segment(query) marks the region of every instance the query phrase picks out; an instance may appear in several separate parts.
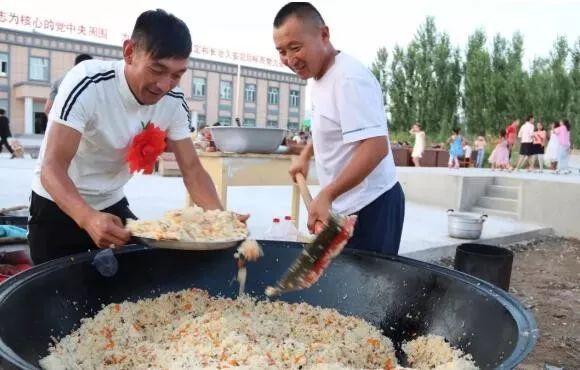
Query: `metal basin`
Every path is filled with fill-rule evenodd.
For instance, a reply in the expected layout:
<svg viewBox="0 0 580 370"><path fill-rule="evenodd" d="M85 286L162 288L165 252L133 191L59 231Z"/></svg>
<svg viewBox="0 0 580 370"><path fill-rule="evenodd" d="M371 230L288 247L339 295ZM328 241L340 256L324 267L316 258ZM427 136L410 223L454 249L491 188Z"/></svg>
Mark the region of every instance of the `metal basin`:
<svg viewBox="0 0 580 370"><path fill-rule="evenodd" d="M478 214L463 212L457 212L452 209L447 210L448 216L448 232L449 236L454 238L475 240L480 238L482 233L483 225L488 216L484 214Z"/></svg>
<svg viewBox="0 0 580 370"><path fill-rule="evenodd" d="M275 152L281 144L286 132L286 129L270 128L242 127L216 126L218 127L210 127L211 133L216 146L221 152L246 153L262 153L267 154Z"/></svg>

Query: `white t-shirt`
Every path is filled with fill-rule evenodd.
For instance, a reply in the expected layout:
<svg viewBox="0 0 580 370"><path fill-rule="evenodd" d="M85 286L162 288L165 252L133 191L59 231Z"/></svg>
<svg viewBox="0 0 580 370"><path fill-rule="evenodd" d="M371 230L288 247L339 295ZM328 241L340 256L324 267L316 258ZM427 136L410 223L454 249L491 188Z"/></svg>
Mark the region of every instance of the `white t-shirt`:
<svg viewBox="0 0 580 370"><path fill-rule="evenodd" d="M355 149L362 140L374 137L389 136L384 112L382 92L378 82L369 69L352 57L341 52L335 57L335 61L322 78L313 82L312 89L312 133L316 167L320 184L324 187L334 180L351 159ZM355 213L369 204L395 185L397 181L392 153L389 147L389 154L380 163L360 184L337 198L332 205L332 211L345 215Z"/></svg>
<svg viewBox="0 0 580 370"><path fill-rule="evenodd" d="M188 127L190 120L190 113L182 92L177 89L172 90L157 103L153 105L141 105L130 90L124 73L125 61L110 61L90 60L79 64L68 72L61 84L49 115L47 133L51 130L55 122L73 128L82 134L78 149L70 164L68 174L85 201L95 209L101 210L114 204L124 197L123 187L131 177L126 160L128 148L134 136L142 131L142 122L146 123L150 121L166 132L169 139L175 141L191 137ZM48 134L42 144L32 186L32 190L38 195L53 200L40 182L40 171L43 160Z"/></svg>
<svg viewBox="0 0 580 370"><path fill-rule="evenodd" d="M525 122L522 126L519 131L518 136L521 140L522 143L531 143L533 142L533 138L534 132L535 129L533 124L529 122Z"/></svg>

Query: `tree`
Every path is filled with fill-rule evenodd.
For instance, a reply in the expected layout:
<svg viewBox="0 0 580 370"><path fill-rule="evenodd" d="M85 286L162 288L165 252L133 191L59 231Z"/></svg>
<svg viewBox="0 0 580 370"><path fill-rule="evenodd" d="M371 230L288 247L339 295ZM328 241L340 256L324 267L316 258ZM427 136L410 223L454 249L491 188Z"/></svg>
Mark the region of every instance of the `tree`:
<svg viewBox="0 0 580 370"><path fill-rule="evenodd" d="M395 131L403 131L409 123L411 119L410 114L409 104L407 100L407 80L405 66L405 51L398 46L396 46L393 53L393 59L391 63L390 72L389 94L390 104L389 108L391 115L391 129Z"/></svg>
<svg viewBox="0 0 580 370"><path fill-rule="evenodd" d="M557 38L554 47L550 60L550 68L552 84L550 90L549 101L547 105L548 112L552 119L557 119L562 117L562 115L568 115L571 101L572 88L572 84L566 68L569 53L569 49L567 39L561 36Z"/></svg>
<svg viewBox="0 0 580 370"><path fill-rule="evenodd" d="M387 82L388 74L387 64L388 60L388 52L386 48L382 46L377 52L376 60L372 63L371 70L375 77L379 81L383 95L383 104L385 107L387 106L388 92Z"/></svg>
<svg viewBox="0 0 580 370"><path fill-rule="evenodd" d="M474 32L469 38L464 69L464 73L465 77L463 98L465 103L465 111L467 131L476 134L491 128L492 109L491 98L491 64L489 54L485 46L486 40L485 32L481 29Z"/></svg>
<svg viewBox="0 0 580 370"><path fill-rule="evenodd" d="M499 34L494 37L493 43L493 47L491 55L491 69L490 104L491 112L490 116L491 122L491 126L486 129L491 129L494 134L498 132L501 128L505 127L505 122L509 116L508 103L508 76L509 72L508 61L508 41Z"/></svg>
<svg viewBox="0 0 580 370"><path fill-rule="evenodd" d="M580 38L579 36L571 53L571 68L569 74L572 92L571 93L569 112L569 118L574 125L572 129L572 133L575 143L576 149L580 144Z"/></svg>
<svg viewBox="0 0 580 370"><path fill-rule="evenodd" d="M530 113L530 106L528 102L528 98L526 88L526 81L527 77L523 69L522 61L524 50L524 44L523 37L518 31L512 37L510 48L508 50L508 66L506 90L507 90L507 110L512 117L508 118L522 118Z"/></svg>

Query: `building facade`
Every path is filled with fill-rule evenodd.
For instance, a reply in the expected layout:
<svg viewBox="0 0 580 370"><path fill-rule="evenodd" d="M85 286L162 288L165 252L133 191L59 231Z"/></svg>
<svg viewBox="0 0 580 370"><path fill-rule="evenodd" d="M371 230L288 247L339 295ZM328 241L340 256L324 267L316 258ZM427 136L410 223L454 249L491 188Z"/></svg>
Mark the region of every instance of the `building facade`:
<svg viewBox="0 0 580 370"><path fill-rule="evenodd" d="M270 70L190 57L188 70L182 78L180 85L185 95L192 113L193 121L198 125L211 125L219 121L222 125L231 125L238 116L243 125L253 127L278 127L297 132L304 117L305 107L305 89L306 83L292 74ZM95 59L110 60L122 59L122 48L113 46L46 35L0 28L0 108L5 109L11 122L11 129L14 134L43 134L46 127L45 103L50 91L51 84L73 67L75 57L82 53L91 54Z"/></svg>

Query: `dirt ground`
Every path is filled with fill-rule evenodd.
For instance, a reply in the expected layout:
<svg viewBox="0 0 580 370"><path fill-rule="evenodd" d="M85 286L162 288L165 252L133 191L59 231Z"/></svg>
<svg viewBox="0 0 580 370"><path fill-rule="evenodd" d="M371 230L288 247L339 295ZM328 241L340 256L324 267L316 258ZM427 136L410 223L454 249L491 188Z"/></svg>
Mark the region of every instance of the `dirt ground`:
<svg viewBox="0 0 580 370"><path fill-rule="evenodd" d="M518 368L523 370L544 369L545 364L564 369L580 369L580 241L553 237L524 244L509 246L515 253L510 290L524 305L528 309L532 311L537 323L540 335L534 350Z"/></svg>
<svg viewBox="0 0 580 370"><path fill-rule="evenodd" d="M512 269L510 292L529 310L533 313L539 329L539 338L534 349L516 369L527 370L562 368L568 370L580 369L580 240L547 237L539 240L503 246L514 250L514 263ZM448 267L453 265L452 260L447 259L440 262Z"/></svg>

